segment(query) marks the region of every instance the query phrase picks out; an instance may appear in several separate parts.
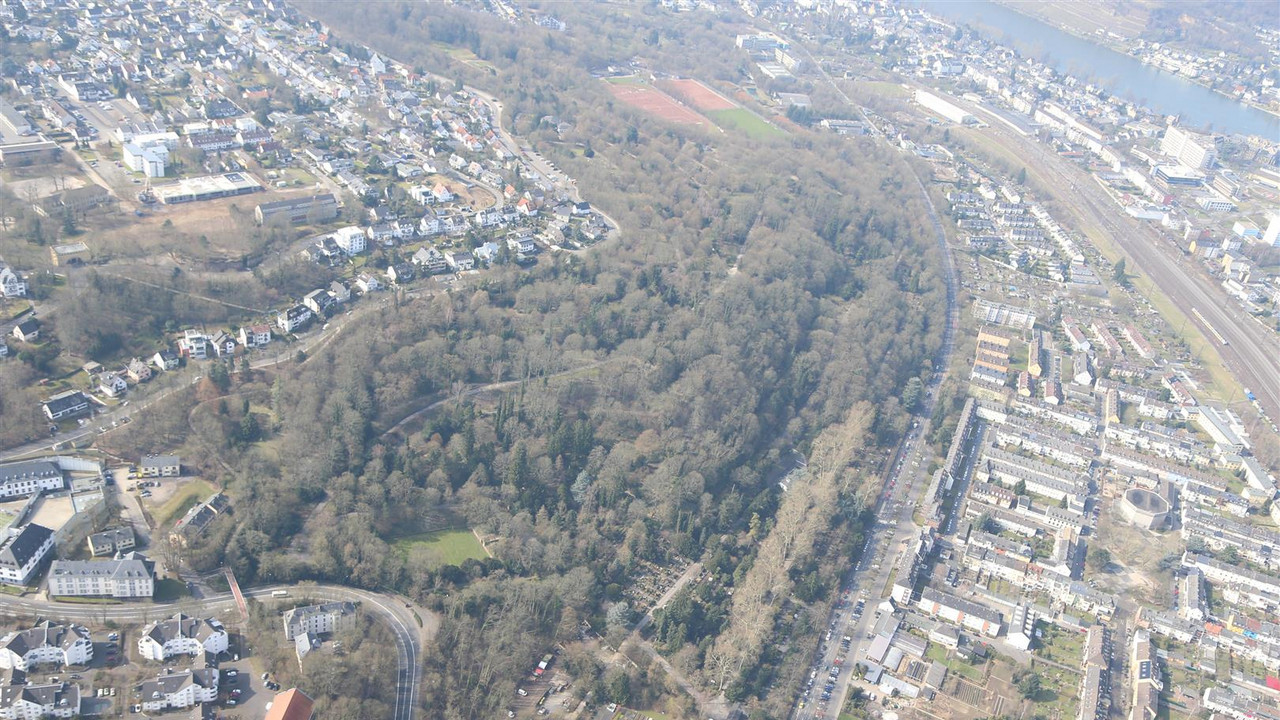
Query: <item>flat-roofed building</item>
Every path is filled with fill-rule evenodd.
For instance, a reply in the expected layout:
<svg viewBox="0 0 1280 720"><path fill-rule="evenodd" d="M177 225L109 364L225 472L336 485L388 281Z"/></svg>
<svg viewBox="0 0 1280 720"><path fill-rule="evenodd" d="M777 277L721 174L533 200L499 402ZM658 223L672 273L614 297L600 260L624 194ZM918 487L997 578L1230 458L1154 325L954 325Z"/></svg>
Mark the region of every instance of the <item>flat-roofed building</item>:
<svg viewBox="0 0 1280 720"><path fill-rule="evenodd" d="M336 197L331 193L325 193L258 204L255 209L255 219L258 224L267 224L279 219L295 225L321 223L331 221L337 217L339 209Z"/></svg>

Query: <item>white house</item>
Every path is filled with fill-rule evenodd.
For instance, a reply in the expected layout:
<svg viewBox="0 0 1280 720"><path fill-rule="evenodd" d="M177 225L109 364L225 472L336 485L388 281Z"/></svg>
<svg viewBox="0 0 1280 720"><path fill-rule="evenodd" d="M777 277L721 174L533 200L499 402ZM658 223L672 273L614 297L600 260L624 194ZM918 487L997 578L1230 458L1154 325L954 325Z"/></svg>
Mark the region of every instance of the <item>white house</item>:
<svg viewBox="0 0 1280 720"><path fill-rule="evenodd" d="M355 279L355 284L362 294L367 294L381 290L383 287L382 283L374 276L368 273L362 273Z"/></svg>
<svg viewBox="0 0 1280 720"><path fill-rule="evenodd" d="M260 324L251 326L242 326L238 332L240 344L247 348L260 348L270 344L272 337L272 332L270 326L265 324Z"/></svg>
<svg viewBox="0 0 1280 720"><path fill-rule="evenodd" d="M4 265L0 265L0 295L7 298L22 297L26 295L27 291L27 285L26 281L9 267Z"/></svg>
<svg viewBox="0 0 1280 720"><path fill-rule="evenodd" d="M333 238L335 243L343 253L349 256L353 256L365 251L367 247L367 237L365 232L357 226L348 226L333 232Z"/></svg>
<svg viewBox="0 0 1280 720"><path fill-rule="evenodd" d="M277 317L277 326L286 333L291 333L300 328L310 321L313 315L310 309L302 305L295 305L280 313Z"/></svg>
<svg viewBox="0 0 1280 720"><path fill-rule="evenodd" d="M182 354L192 359L199 360L209 359L213 355L214 350L210 342L210 338L201 331L194 329L187 329L178 341L178 345Z"/></svg>
<svg viewBox="0 0 1280 720"><path fill-rule="evenodd" d="M475 259L471 252L467 251L445 253L445 259L448 265L456 271L465 271L474 269L475 265Z"/></svg>
<svg viewBox="0 0 1280 720"><path fill-rule="evenodd" d="M219 670L215 668L201 668L161 676L143 683L139 688L139 697L143 712L157 713L168 709L180 709L190 707L197 704L216 701L218 694Z"/></svg>
<svg viewBox="0 0 1280 720"><path fill-rule="evenodd" d="M44 560L54 548L54 532L48 528L31 522L19 530L13 532L0 543L0 583L12 585L26 585L32 578Z"/></svg>
<svg viewBox="0 0 1280 720"><path fill-rule="evenodd" d="M93 646L89 630L83 626L57 624L46 620L29 629L11 632L0 640L0 668L28 672L38 666L51 665L60 666L85 665L91 661L93 656Z"/></svg>
<svg viewBox="0 0 1280 720"><path fill-rule="evenodd" d="M205 652L215 654L225 651L228 646L228 635L222 623L213 618L197 619L179 613L168 619L154 623L144 629L137 642L139 654L145 659L162 662L176 655L197 656Z"/></svg>
<svg viewBox="0 0 1280 720"><path fill-rule="evenodd" d="M99 388L102 393L109 397L116 397L124 393L128 387L127 382L118 374L114 372L105 372L100 375L99 380Z"/></svg>
<svg viewBox="0 0 1280 720"><path fill-rule="evenodd" d="M180 363L180 359L178 355L170 350L166 349L157 352L152 356L151 360L154 365L161 370L166 371L171 371L177 369Z"/></svg>

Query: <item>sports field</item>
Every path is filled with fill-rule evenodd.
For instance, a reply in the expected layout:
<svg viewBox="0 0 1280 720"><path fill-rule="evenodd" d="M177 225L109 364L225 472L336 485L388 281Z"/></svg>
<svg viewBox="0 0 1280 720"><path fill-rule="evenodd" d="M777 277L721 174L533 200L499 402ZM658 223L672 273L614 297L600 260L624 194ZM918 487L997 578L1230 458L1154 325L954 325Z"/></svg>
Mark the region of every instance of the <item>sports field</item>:
<svg viewBox="0 0 1280 720"><path fill-rule="evenodd" d="M667 85L673 93L685 99L695 108L700 111L710 111L729 110L737 107L734 103L706 85L697 80L691 79L676 79L667 81Z"/></svg>
<svg viewBox="0 0 1280 720"><path fill-rule="evenodd" d="M689 108L679 103L667 95L649 86L612 83L607 83L610 91L615 97L625 103L669 122L687 125L703 125L707 123L706 118Z"/></svg>
<svg viewBox="0 0 1280 720"><path fill-rule="evenodd" d="M416 548L424 548L433 566L459 565L468 558L482 560L489 556L473 532L468 529L451 529L404 536L395 539L391 544L395 549L407 556Z"/></svg>
<svg viewBox="0 0 1280 720"><path fill-rule="evenodd" d="M727 131L738 132L748 137L761 139L781 136L785 133L750 111L743 108L730 109L708 112L708 116L719 126Z"/></svg>

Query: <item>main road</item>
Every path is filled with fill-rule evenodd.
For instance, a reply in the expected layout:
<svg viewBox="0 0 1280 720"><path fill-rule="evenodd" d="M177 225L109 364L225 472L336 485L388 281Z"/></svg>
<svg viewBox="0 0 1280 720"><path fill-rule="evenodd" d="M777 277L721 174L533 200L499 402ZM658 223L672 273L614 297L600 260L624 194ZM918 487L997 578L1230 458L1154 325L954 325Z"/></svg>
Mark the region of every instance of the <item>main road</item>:
<svg viewBox="0 0 1280 720"><path fill-rule="evenodd" d="M363 608L386 625L395 638L398 661L395 705L392 720L410 720L414 717L421 674L421 651L423 635L417 628L417 619L404 598L335 585L317 585L293 586L277 585L244 590L245 597L270 598L273 591L286 590L317 600L359 602ZM175 612L196 613L238 613L235 598L228 592L196 600L185 600L175 603L136 605L85 605L0 595L0 612L13 616L39 615L66 621L93 622L107 621L145 623L160 619Z"/></svg>

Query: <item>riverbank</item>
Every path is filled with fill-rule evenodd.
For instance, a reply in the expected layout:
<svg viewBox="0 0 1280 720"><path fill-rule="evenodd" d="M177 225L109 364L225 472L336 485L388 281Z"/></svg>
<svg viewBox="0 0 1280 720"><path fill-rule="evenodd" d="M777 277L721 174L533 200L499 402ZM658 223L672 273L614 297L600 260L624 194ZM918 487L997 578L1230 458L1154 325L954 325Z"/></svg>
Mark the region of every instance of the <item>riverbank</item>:
<svg viewBox="0 0 1280 720"><path fill-rule="evenodd" d="M1027 18L1054 28L1085 42L1132 58L1159 71L1189 82L1242 105L1280 118L1280 109L1235 96L1215 87L1197 76L1190 76L1167 69L1136 54L1132 43L1144 28L1145 20L1129 19L1121 17L1101 6L1094 8L1100 12L1099 16L1115 23L1114 27L1133 34L1117 33L1108 29L1107 23L1084 16L1068 9L1075 3L1057 4L1016 2L1012 0L989 0L993 3ZM1093 31L1062 19L1063 14L1075 21L1095 25Z"/></svg>

